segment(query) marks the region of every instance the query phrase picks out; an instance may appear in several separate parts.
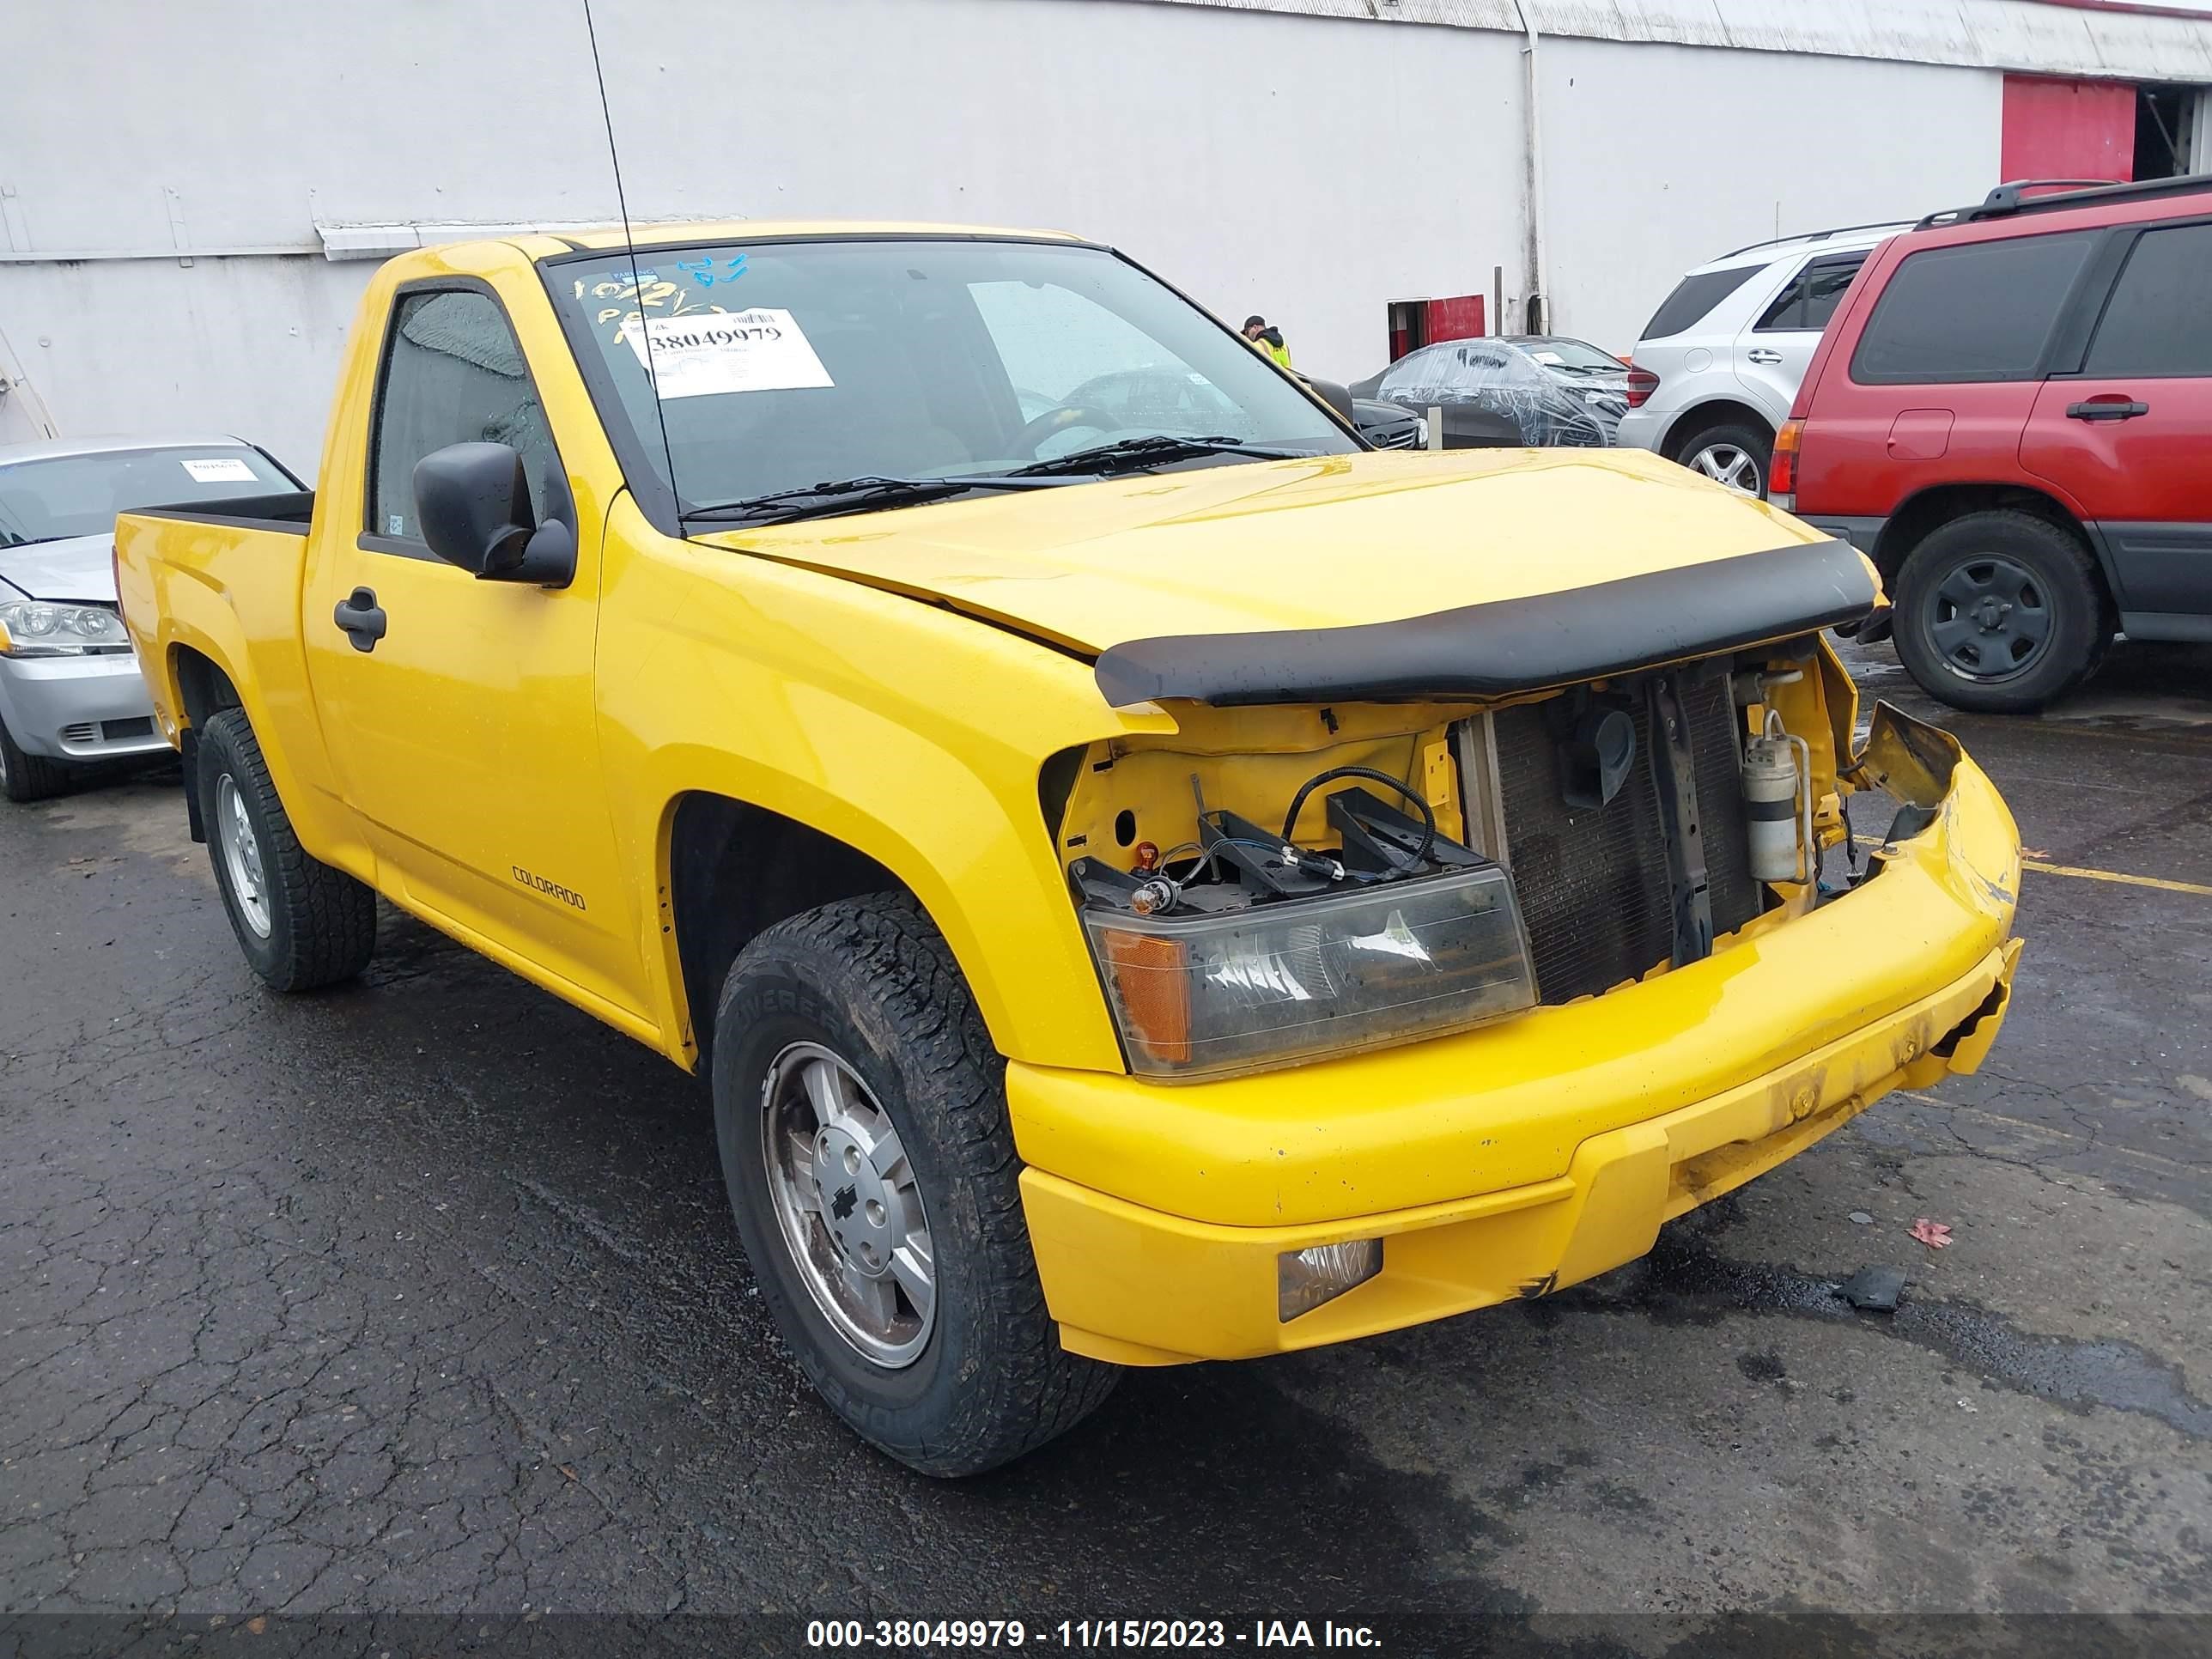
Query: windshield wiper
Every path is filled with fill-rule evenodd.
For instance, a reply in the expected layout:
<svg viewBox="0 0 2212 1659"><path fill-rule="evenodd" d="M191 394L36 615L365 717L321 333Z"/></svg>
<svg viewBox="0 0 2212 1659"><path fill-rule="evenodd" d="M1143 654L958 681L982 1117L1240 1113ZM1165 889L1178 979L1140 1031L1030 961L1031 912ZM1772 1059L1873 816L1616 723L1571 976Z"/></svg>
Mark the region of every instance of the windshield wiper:
<svg viewBox="0 0 2212 1659"><path fill-rule="evenodd" d="M684 522L750 521L780 524L895 503L919 503L981 489L1021 489L1048 486L1048 481L999 475L932 478L867 475L766 493L732 501L686 509L679 516ZM777 512L788 502L791 510Z"/></svg>
<svg viewBox="0 0 2212 1659"><path fill-rule="evenodd" d="M1121 465L1139 466L1177 459L1218 454L1234 454L1257 459L1313 459L1308 452L1253 447L1235 437L1222 435L1194 436L1159 434L1122 439L1019 466L996 477L1015 479L1069 472L1095 473L1114 470Z"/></svg>

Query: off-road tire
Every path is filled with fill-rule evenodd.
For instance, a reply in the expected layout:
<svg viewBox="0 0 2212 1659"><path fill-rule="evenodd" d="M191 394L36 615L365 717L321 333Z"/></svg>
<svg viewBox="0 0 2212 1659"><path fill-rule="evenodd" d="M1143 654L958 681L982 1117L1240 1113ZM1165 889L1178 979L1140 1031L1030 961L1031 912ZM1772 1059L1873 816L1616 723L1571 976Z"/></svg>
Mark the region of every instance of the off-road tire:
<svg viewBox="0 0 2212 1659"><path fill-rule="evenodd" d="M357 976L370 962L375 948L376 910L374 891L349 874L317 860L301 847L273 784L257 739L243 710L229 709L214 714L200 727L195 780L216 881L240 949L255 972L274 990L296 993L327 986ZM229 775L242 799L260 848L270 931L262 938L246 919L228 869L216 820L220 781Z"/></svg>
<svg viewBox="0 0 2212 1659"><path fill-rule="evenodd" d="M724 983L716 1013L712 1083L718 1140L732 1206L760 1291L800 1368L831 1407L864 1438L919 1473L947 1478L978 1474L1021 1455L1073 1427L1105 1399L1120 1369L1065 1352L1046 1309L1024 1217L1004 1088L1005 1068L945 940L912 898L878 893L828 904L767 928L740 953ZM778 1218L761 1136L764 1084L775 1058L794 1042L819 1043L852 1067L898 1132L927 1212L937 1279L934 1324L920 1354L899 1370L877 1364L836 1332L810 1295Z"/></svg>
<svg viewBox="0 0 2212 1659"><path fill-rule="evenodd" d="M2074 531L2033 514L2004 508L1969 514L1942 526L1918 542L1901 567L1893 622L1894 643L1900 660L1923 690L1954 707L1977 712L2029 713L2040 708L2077 686L2100 665L2112 641L2114 623L2106 592L2089 550ZM1952 665L1931 633L1931 595L1953 571L1989 557L2002 557L2031 573L2051 615L2051 632L2045 648L2023 673L1978 678Z"/></svg>
<svg viewBox="0 0 2212 1659"><path fill-rule="evenodd" d="M71 768L50 757L29 754L21 747L0 720L0 797L18 804L34 802L60 793L69 784Z"/></svg>
<svg viewBox="0 0 2212 1659"><path fill-rule="evenodd" d="M1733 447L1749 458L1757 471L1748 493L1764 499L1768 485L1774 435L1765 429L1740 422L1729 422L1696 430L1673 446L1673 456L1682 466L1710 477L1694 465L1697 457L1706 450L1723 447Z"/></svg>

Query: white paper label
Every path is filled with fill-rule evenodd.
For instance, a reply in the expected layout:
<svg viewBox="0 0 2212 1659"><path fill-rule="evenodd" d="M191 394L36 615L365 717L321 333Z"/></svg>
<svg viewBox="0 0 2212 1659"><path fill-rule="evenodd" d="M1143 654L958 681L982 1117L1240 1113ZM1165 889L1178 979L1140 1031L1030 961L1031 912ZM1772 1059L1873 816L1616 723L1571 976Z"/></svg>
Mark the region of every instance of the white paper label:
<svg viewBox="0 0 2212 1659"><path fill-rule="evenodd" d="M212 459L183 459L180 463L194 480L200 483L240 482L255 483L256 476L246 461L234 458L216 458Z"/></svg>
<svg viewBox="0 0 2212 1659"><path fill-rule="evenodd" d="M626 335L664 399L736 392L833 386L834 382L788 309L760 307L737 313L696 313L678 317L648 317L642 320L642 335L634 325Z"/></svg>

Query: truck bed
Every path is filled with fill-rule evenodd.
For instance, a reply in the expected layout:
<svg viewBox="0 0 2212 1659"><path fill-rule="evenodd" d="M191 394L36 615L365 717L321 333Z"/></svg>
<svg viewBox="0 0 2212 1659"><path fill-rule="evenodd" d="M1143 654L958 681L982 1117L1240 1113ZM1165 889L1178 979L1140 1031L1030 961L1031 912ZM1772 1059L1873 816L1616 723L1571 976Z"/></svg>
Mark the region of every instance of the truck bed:
<svg viewBox="0 0 2212 1659"><path fill-rule="evenodd" d="M310 489L224 500L213 505L198 503L150 507L135 509L131 517L179 520L304 536L311 526L315 492Z"/></svg>

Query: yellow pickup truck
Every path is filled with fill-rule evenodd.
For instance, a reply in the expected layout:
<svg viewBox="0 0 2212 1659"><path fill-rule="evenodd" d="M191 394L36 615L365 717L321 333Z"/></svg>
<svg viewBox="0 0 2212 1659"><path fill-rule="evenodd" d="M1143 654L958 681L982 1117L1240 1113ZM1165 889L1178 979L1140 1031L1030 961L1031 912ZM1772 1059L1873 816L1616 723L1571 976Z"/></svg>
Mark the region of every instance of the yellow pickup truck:
<svg viewBox="0 0 2212 1659"><path fill-rule="evenodd" d="M1646 1252L1663 1222L1790 1158L1893 1089L1977 1066L2002 1021L2014 968L2019 845L2006 806L1951 737L1883 706L1859 740L1856 696L1821 630L1858 624L1881 603L1870 565L1794 519L1636 451L1372 453L1322 397L1125 256L1066 235L930 227L748 223L491 241L405 254L369 284L337 393L317 491L128 514L117 530L121 605L242 951L270 987L296 992L358 974L374 950L376 894L708 1079L729 1196L757 1280L805 1373L859 1433L921 1471L960 1475L1014 1458L1081 1419L1126 1367L1254 1356L1361 1336L1567 1286Z"/></svg>

